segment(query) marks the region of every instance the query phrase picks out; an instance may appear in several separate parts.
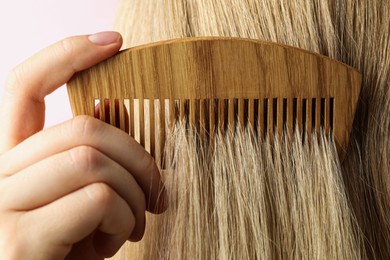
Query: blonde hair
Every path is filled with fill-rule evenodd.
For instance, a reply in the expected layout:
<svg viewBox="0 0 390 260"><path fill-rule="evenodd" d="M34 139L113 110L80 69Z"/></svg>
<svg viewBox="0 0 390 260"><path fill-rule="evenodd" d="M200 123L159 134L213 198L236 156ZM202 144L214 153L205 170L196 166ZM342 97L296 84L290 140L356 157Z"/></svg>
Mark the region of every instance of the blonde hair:
<svg viewBox="0 0 390 260"><path fill-rule="evenodd" d="M147 231L142 242L135 244L128 244L116 258L153 259L270 259L337 259L390 258L390 177L385 175L390 172L390 112L389 74L390 64L390 2L377 0L358 1L323 0L299 0L293 1L271 0L154 0L121 1L117 18L117 28L124 36L124 46L128 47L168 39L198 36L233 36L265 40L291 45L320 53L350 64L359 70L364 76L363 86L346 159L341 166L335 150L332 136L326 136L322 133L303 142L299 131L274 138L273 144L267 139L258 138L251 129L239 129L233 133L221 135L211 144L204 143L191 128L187 129L184 121L171 130L174 142L168 142L166 153L171 163L164 174L170 205L169 210L160 216L148 215Z"/></svg>

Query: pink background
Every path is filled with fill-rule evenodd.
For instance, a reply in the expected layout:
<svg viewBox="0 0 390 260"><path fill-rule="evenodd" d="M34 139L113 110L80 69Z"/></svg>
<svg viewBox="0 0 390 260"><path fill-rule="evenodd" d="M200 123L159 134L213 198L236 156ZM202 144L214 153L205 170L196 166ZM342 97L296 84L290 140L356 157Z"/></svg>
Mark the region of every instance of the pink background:
<svg viewBox="0 0 390 260"><path fill-rule="evenodd" d="M85 34L89 34L100 31L110 30L113 28L114 18L119 0L70 0L64 1L42 0L21 0L11 1L1 0L0 6L0 96L2 93L4 82L10 70L18 64L39 50L63 38L74 35ZM71 118L71 114L66 89L67 88L63 87L46 98L47 107L46 116L46 127L59 123Z"/></svg>

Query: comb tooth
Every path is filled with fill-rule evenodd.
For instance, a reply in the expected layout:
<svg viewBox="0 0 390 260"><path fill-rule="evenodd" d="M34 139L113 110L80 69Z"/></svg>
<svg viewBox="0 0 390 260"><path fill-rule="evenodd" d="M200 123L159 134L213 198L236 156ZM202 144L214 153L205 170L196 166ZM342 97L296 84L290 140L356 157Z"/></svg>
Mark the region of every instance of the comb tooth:
<svg viewBox="0 0 390 260"><path fill-rule="evenodd" d="M305 142L307 130L307 99L305 98L303 99L302 100L302 132L302 141Z"/></svg>
<svg viewBox="0 0 390 260"><path fill-rule="evenodd" d="M150 153L154 158L155 154L155 142L157 135L156 137L155 131L156 133L155 122L155 100L153 99L152 98L149 102L149 113L150 117L149 130L150 128L149 135L150 149Z"/></svg>
<svg viewBox="0 0 390 260"><path fill-rule="evenodd" d="M312 131L318 133L319 133L319 125L320 119L319 115L320 111L319 107L320 103L318 99L317 98L313 98L312 101L313 118L312 123Z"/></svg>
<svg viewBox="0 0 390 260"><path fill-rule="evenodd" d="M321 118L321 105L322 99L316 99L316 120L315 124L316 132L319 133L320 133L320 129L322 125Z"/></svg>
<svg viewBox="0 0 390 260"><path fill-rule="evenodd" d="M268 134L269 140L272 140L273 136L274 125L273 121L274 117L273 105L270 99L267 99L266 102L266 110L267 114L266 123L266 134L267 136Z"/></svg>
<svg viewBox="0 0 390 260"><path fill-rule="evenodd" d="M130 115L130 106L129 99L124 99L123 101L124 113L126 118L125 119L125 126L124 126L127 130L129 134L130 135L131 135L130 126L131 122ZM127 122L126 120L127 117Z"/></svg>
<svg viewBox="0 0 390 260"><path fill-rule="evenodd" d="M334 121L334 115L335 101L333 97L330 98L329 113L329 121L330 131L333 131Z"/></svg>
<svg viewBox="0 0 390 260"><path fill-rule="evenodd" d="M230 100L226 99L224 101L224 108L223 113L225 114L224 118L224 122L223 127L225 130L225 132L226 134L228 129L229 131L229 101ZM234 122L235 109L234 104L233 102L233 114L232 112L233 118L232 122L234 126Z"/></svg>
<svg viewBox="0 0 390 260"><path fill-rule="evenodd" d="M155 136L156 137L155 144L155 153L154 157L158 166L162 167L163 165L163 161L162 163L164 145L165 135L165 105L164 100L160 99L161 100L155 100L155 120L156 124L155 127L156 131Z"/></svg>
<svg viewBox="0 0 390 260"><path fill-rule="evenodd" d="M179 104L179 105L180 121L182 122L184 120L185 116L186 112L185 114L185 110L186 100L180 99Z"/></svg>
<svg viewBox="0 0 390 260"><path fill-rule="evenodd" d="M303 99L299 98L297 99L296 100L296 114L297 130L300 132L302 132L303 124L302 114L302 110L303 106L302 105L303 103Z"/></svg>
<svg viewBox="0 0 390 260"><path fill-rule="evenodd" d="M114 100L115 108L114 112L115 116L114 115L115 119L115 126L120 129L120 123L121 119L120 114L120 106L122 105L122 101L121 103L120 99L116 99Z"/></svg>
<svg viewBox="0 0 390 260"><path fill-rule="evenodd" d="M122 129L121 126L121 124L124 125L124 123L121 123L122 118L125 119L123 118L125 117L121 117L121 108L123 110L123 103L121 99L115 99L115 106L116 104L115 111L115 118L116 126L117 128ZM122 116L124 115L124 111L123 113L122 111Z"/></svg>
<svg viewBox="0 0 390 260"><path fill-rule="evenodd" d="M249 123L249 99L243 99L243 127L246 127Z"/></svg>
<svg viewBox="0 0 390 260"><path fill-rule="evenodd" d="M264 99L260 99L259 102L259 114L260 136L263 138L265 138L267 131L267 122L268 118L267 111L267 104L268 100L266 98ZM263 117L260 116L262 115Z"/></svg>
<svg viewBox="0 0 390 260"><path fill-rule="evenodd" d="M165 115L164 120L165 134L164 138L166 138L169 136L167 135L171 133L170 131L174 128L170 128L173 126L174 115L172 114L174 110L174 105L172 105L173 99L165 99L164 101L165 113L166 117ZM163 159L162 164L166 163L165 159ZM162 155L164 154L164 150L162 150ZM164 148L163 146L162 148ZM164 144L165 146L165 143Z"/></svg>
<svg viewBox="0 0 390 260"><path fill-rule="evenodd" d="M196 100L194 99L190 99L189 102L189 120L192 128L193 127L197 127L197 122L196 117L197 111Z"/></svg>
<svg viewBox="0 0 390 260"><path fill-rule="evenodd" d="M270 129L271 130L273 136L277 134L278 134L278 122L279 114L278 116L279 110L278 103L279 103L277 98L273 98L272 101L272 103L270 103L270 107L272 115L270 118L272 123L271 122Z"/></svg>
<svg viewBox="0 0 390 260"><path fill-rule="evenodd" d="M224 133L224 121L225 123L224 102L225 104L224 100L218 100L218 129L223 135Z"/></svg>
<svg viewBox="0 0 390 260"><path fill-rule="evenodd" d="M210 139L210 143L213 141L215 128L216 121L215 116L216 109L218 102L218 101L214 99L210 99L209 102L209 129Z"/></svg>
<svg viewBox="0 0 390 260"><path fill-rule="evenodd" d="M200 136L202 140L205 138L206 122L206 118L205 120L206 114L206 106L205 101L203 98L202 100L198 100L199 108L199 128Z"/></svg>
<svg viewBox="0 0 390 260"><path fill-rule="evenodd" d="M116 126L116 114L115 112L116 108L115 99L109 99L109 116L110 120L109 121L111 122L109 122L112 126Z"/></svg>
<svg viewBox="0 0 390 260"><path fill-rule="evenodd" d="M130 136L135 137L135 130L134 126L135 122L134 108L135 108L134 100L133 99L129 99L131 100L128 100L128 104L129 122L129 132Z"/></svg>
<svg viewBox="0 0 390 260"><path fill-rule="evenodd" d="M100 107L99 103L99 99L94 99L94 101L93 108L89 108L91 109L90 114L90 115L94 115L95 118L100 119L100 109L97 114L96 112L98 111L95 111L99 108L97 107ZM99 117L98 115L99 112Z"/></svg>
<svg viewBox="0 0 390 260"><path fill-rule="evenodd" d="M140 143L140 108L139 110L140 104L139 106L140 100L138 99L134 99L132 102L134 106L133 107L133 112L134 116L133 119L135 119L131 122L133 122L134 132L134 137L137 142Z"/></svg>
<svg viewBox="0 0 390 260"><path fill-rule="evenodd" d="M299 126L298 117L299 112L298 111L298 103L299 103L297 98L293 98L292 103L292 125L293 127L291 133L294 133L296 129L297 130L298 130L297 127Z"/></svg>
<svg viewBox="0 0 390 260"><path fill-rule="evenodd" d="M144 128L142 132L140 132L144 134L144 147L146 151L150 153L151 152L150 147L150 130L151 126L150 115L150 100L148 99L144 99L143 101L144 117L140 119L143 120L143 126Z"/></svg>
<svg viewBox="0 0 390 260"><path fill-rule="evenodd" d="M254 110L255 108L254 103L254 99L249 99L248 102L248 122L252 128L256 128L255 123L255 114Z"/></svg>
<svg viewBox="0 0 390 260"><path fill-rule="evenodd" d="M170 113L170 100L168 99L164 99L162 104L163 106L163 108L165 112L164 123L164 127L165 129L169 129L168 127L170 123L169 124L171 116Z"/></svg>
<svg viewBox="0 0 390 260"><path fill-rule="evenodd" d="M245 100L241 98L239 99L238 100L238 117L239 127L240 125L241 129L243 129L245 125Z"/></svg>
<svg viewBox="0 0 390 260"><path fill-rule="evenodd" d="M96 118L95 108L96 104L96 99L90 99L92 100L91 102L88 98L88 102L87 100L83 105L84 105L84 108L83 108L86 112L86 114L92 116Z"/></svg>
<svg viewBox="0 0 390 260"><path fill-rule="evenodd" d="M329 122L328 117L329 113L328 109L329 105L328 100L329 99L323 98L321 100L321 124L324 129L324 132L328 134L329 132Z"/></svg>
<svg viewBox="0 0 390 260"><path fill-rule="evenodd" d="M119 112L118 110L119 116L118 114L119 124L119 128L124 131L126 131L126 127L125 126L126 122L126 118L125 111L124 103L123 99L119 100L118 101L118 106Z"/></svg>
<svg viewBox="0 0 390 260"><path fill-rule="evenodd" d="M280 101L282 101L282 119L283 124L282 126L284 132L287 128L288 129L287 121L288 107L288 99L286 98L284 98Z"/></svg>
<svg viewBox="0 0 390 260"><path fill-rule="evenodd" d="M286 115L285 122L286 128L289 133L292 133L293 131L293 122L294 118L293 111L293 100L291 99L285 99L286 105L285 111Z"/></svg>
<svg viewBox="0 0 390 260"><path fill-rule="evenodd" d="M196 128L199 133L201 132L201 130L202 128L204 133L205 127L204 123L201 124L201 119L200 121L201 114L201 110L202 104L200 99L195 99L195 103L196 121ZM204 110L204 106L202 110L203 112ZM204 135L203 136L204 138Z"/></svg>
<svg viewBox="0 0 390 260"><path fill-rule="evenodd" d="M114 121L113 117L115 117L115 114L112 107L112 99L105 99L105 115L106 123L110 124L115 126L116 125L111 122L115 122Z"/></svg>
<svg viewBox="0 0 390 260"><path fill-rule="evenodd" d="M157 136L158 131L157 126L158 128L158 116L156 113L156 100L152 99L151 98L150 105L150 109L149 114L150 112L150 142L151 154L154 158L155 156L156 142L158 142L158 134Z"/></svg>
<svg viewBox="0 0 390 260"><path fill-rule="evenodd" d="M314 107L315 113L315 122L313 124L313 131L314 131L318 134L320 133L321 123L321 99L317 98L314 98L315 102L315 109Z"/></svg>
<svg viewBox="0 0 390 260"><path fill-rule="evenodd" d="M129 103L129 99L125 98L124 98L122 102L123 102L123 106L124 120L124 128L130 135L130 116Z"/></svg>
<svg viewBox="0 0 390 260"><path fill-rule="evenodd" d="M145 146L145 102L143 98L142 98L140 99L139 100L139 117L140 125L139 123L140 129L140 143L144 148Z"/></svg>
<svg viewBox="0 0 390 260"><path fill-rule="evenodd" d="M260 117L259 109L260 103L259 104L259 99L254 99L253 101L253 105L254 123L254 129L257 136L257 137L261 137L260 121L259 117Z"/></svg>
<svg viewBox="0 0 390 260"><path fill-rule="evenodd" d="M178 99L174 101L174 119L173 123L178 123L179 120L180 122L180 100Z"/></svg>
<svg viewBox="0 0 390 260"><path fill-rule="evenodd" d="M100 99L100 104L99 108L100 120L106 122L106 99Z"/></svg>
<svg viewBox="0 0 390 260"><path fill-rule="evenodd" d="M171 114L171 110L170 99L164 99L162 104L165 114L164 123L164 127L166 130L170 128L169 127L171 123L171 119L172 115Z"/></svg>
<svg viewBox="0 0 390 260"><path fill-rule="evenodd" d="M261 109L262 105L261 99L256 99L254 103L255 107L255 121L257 129L257 133L258 137L262 137L263 135L263 129L262 122L263 110Z"/></svg>
<svg viewBox="0 0 390 260"><path fill-rule="evenodd" d="M124 129L128 131L128 134L131 135L130 126L131 122L130 113L130 103L129 99L126 98L122 100L123 104L122 106L123 108L123 117Z"/></svg>
<svg viewBox="0 0 390 260"><path fill-rule="evenodd" d="M169 113L168 128L172 128L174 125L176 116L175 105L175 100L171 98L172 99L167 100L168 102L169 109Z"/></svg>
<svg viewBox="0 0 390 260"><path fill-rule="evenodd" d="M306 100L306 131L308 135L309 138L312 132L313 120L314 119L315 121L314 114L315 116L315 111L313 111L313 99L309 99L311 98L307 99ZM307 139L310 140L310 138Z"/></svg>
<svg viewBox="0 0 390 260"><path fill-rule="evenodd" d="M324 132L324 133L328 133L329 131L329 124L327 127L328 122L327 117L328 112L327 111L328 102L327 98L322 98L321 101L321 115L320 126Z"/></svg>
<svg viewBox="0 0 390 260"><path fill-rule="evenodd" d="M277 120L277 131L279 136L282 136L284 124L285 122L285 112L284 99L276 99L277 105L277 116L276 114Z"/></svg>
<svg viewBox="0 0 390 260"><path fill-rule="evenodd" d="M234 128L235 116L234 101L233 99L229 99L228 102L228 129L233 130Z"/></svg>

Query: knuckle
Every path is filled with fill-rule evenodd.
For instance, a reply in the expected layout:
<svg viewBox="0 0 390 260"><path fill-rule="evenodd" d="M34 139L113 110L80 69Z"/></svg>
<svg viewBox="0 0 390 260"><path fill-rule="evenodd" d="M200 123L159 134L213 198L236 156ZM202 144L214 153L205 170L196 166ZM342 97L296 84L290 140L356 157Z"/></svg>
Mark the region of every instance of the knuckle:
<svg viewBox="0 0 390 260"><path fill-rule="evenodd" d="M66 38L62 40L61 40L59 45L62 52L66 53L64 54L70 57L74 57L73 56L75 52L76 45L73 39L71 38Z"/></svg>
<svg viewBox="0 0 390 260"><path fill-rule="evenodd" d="M8 75L6 79L5 86L6 93L12 95L16 93L13 93L19 89L17 86L20 86L24 84L22 74L23 76L23 66L21 65L19 65L13 69Z"/></svg>
<svg viewBox="0 0 390 260"><path fill-rule="evenodd" d="M82 115L76 117L71 120L71 133L76 136L81 137L89 137L95 134L99 128L99 125L97 120L89 116Z"/></svg>
<svg viewBox="0 0 390 260"><path fill-rule="evenodd" d="M102 162L102 157L99 151L98 151L92 147L83 145L69 150L70 155L71 159L71 162L74 168L84 173L90 173L95 171L101 166Z"/></svg>
<svg viewBox="0 0 390 260"><path fill-rule="evenodd" d="M100 208L107 208L111 205L112 205L116 197L116 193L112 190L110 186L104 183L93 183L95 184L88 185L86 188L87 194L89 198L94 204Z"/></svg>

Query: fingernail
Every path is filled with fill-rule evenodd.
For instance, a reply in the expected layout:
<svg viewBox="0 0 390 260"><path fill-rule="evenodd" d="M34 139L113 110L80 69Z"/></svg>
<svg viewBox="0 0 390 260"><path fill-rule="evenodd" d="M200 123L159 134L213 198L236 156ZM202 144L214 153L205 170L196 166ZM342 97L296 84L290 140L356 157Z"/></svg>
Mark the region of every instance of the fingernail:
<svg viewBox="0 0 390 260"><path fill-rule="evenodd" d="M101 32L91 35L88 37L91 42L97 45L101 45L102 46L107 45L118 42L120 38L121 37L119 33L111 31L106 31L108 32Z"/></svg>

